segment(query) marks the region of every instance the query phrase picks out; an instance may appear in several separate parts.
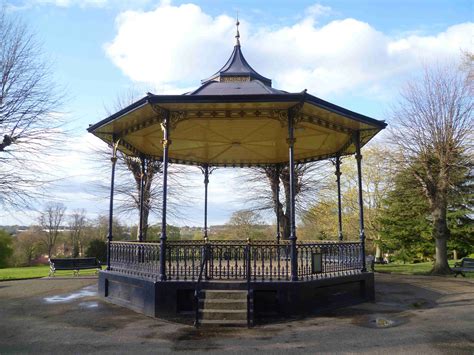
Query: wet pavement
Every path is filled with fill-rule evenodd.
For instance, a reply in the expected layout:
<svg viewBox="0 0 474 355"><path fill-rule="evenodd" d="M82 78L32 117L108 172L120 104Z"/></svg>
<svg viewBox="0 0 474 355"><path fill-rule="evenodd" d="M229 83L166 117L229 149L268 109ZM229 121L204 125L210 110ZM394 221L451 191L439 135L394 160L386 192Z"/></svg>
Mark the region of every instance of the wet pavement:
<svg viewBox="0 0 474 355"><path fill-rule="evenodd" d="M157 353L175 351L188 352L245 353L259 351L271 353L352 353L463 354L474 354L474 280L416 276L376 274L376 302L323 312L301 319L288 319L251 328L203 328L197 329L185 324L150 318L121 307L106 303L97 296L96 279L87 277L42 279L0 282L0 354L15 353L127 353Z"/></svg>

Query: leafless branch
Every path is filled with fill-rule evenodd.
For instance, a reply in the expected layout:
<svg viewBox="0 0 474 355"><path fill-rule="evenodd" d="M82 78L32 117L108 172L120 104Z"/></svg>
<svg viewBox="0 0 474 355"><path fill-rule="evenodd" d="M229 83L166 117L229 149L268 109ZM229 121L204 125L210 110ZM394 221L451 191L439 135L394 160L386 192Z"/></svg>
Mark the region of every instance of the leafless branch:
<svg viewBox="0 0 474 355"><path fill-rule="evenodd" d="M0 167L0 204L6 207L20 208L26 206L48 181L48 171L44 171L40 162L44 161L45 156L49 156L60 137L62 123L61 116L57 111L63 98L52 80L51 70L44 58L40 46L35 37L24 24L18 18L8 17L4 9L0 9Z"/></svg>

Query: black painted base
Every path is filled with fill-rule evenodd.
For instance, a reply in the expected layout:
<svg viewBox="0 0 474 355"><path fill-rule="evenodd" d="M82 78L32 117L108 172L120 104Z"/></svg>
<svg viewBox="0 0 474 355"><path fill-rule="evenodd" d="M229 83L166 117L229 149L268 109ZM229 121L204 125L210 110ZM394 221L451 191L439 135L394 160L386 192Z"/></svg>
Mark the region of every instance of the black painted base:
<svg viewBox="0 0 474 355"><path fill-rule="evenodd" d="M373 273L366 272L361 274L342 276L326 279L307 281L252 282L251 287L254 291L254 312L256 320L278 316L288 317L308 314L327 309L374 300L374 277ZM148 316L171 319L188 319L193 316L195 282L183 281L175 281L157 282L132 276L106 271L100 271L99 276L99 294L112 303L127 307ZM247 282L223 282L213 281L202 283L202 289L247 289Z"/></svg>

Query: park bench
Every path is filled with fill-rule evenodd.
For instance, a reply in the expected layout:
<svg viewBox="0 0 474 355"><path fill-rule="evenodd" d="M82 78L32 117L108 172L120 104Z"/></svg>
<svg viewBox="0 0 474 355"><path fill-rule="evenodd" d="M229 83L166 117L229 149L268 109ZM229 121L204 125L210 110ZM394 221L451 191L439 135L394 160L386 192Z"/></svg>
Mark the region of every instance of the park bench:
<svg viewBox="0 0 474 355"><path fill-rule="evenodd" d="M460 273L464 278L465 276L464 272L474 272L474 258L463 258L461 262L456 262L452 270L455 272L455 277L457 277Z"/></svg>
<svg viewBox="0 0 474 355"><path fill-rule="evenodd" d="M50 259L50 270L49 277L53 276L57 270L72 270L75 277L79 275L79 270L90 269L95 269L97 271L102 268L100 261L94 257L87 258L54 258Z"/></svg>

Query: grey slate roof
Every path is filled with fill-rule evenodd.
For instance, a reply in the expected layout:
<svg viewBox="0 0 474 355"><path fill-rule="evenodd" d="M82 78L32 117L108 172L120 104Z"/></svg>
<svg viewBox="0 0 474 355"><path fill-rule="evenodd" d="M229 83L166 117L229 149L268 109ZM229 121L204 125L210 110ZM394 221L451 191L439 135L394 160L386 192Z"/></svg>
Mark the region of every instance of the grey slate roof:
<svg viewBox="0 0 474 355"><path fill-rule="evenodd" d="M256 72L250 65L245 58L240 47L240 43L237 43L234 48L230 57L221 69L219 69L216 73L212 75L207 79L201 80L201 84L205 85L210 82L222 82L226 81L225 78L240 77L248 77L250 81L258 80L266 86L271 88L272 84L271 80ZM269 93L267 91L260 93ZM195 91L195 92L199 92L199 89Z"/></svg>
<svg viewBox="0 0 474 355"><path fill-rule="evenodd" d="M275 89L271 87L266 85L259 80L253 80L251 81L246 81L240 82L236 81L232 82L227 82L209 81L194 91L186 94L189 95L240 95L247 94L251 95L262 94L286 94L287 92L281 90Z"/></svg>

